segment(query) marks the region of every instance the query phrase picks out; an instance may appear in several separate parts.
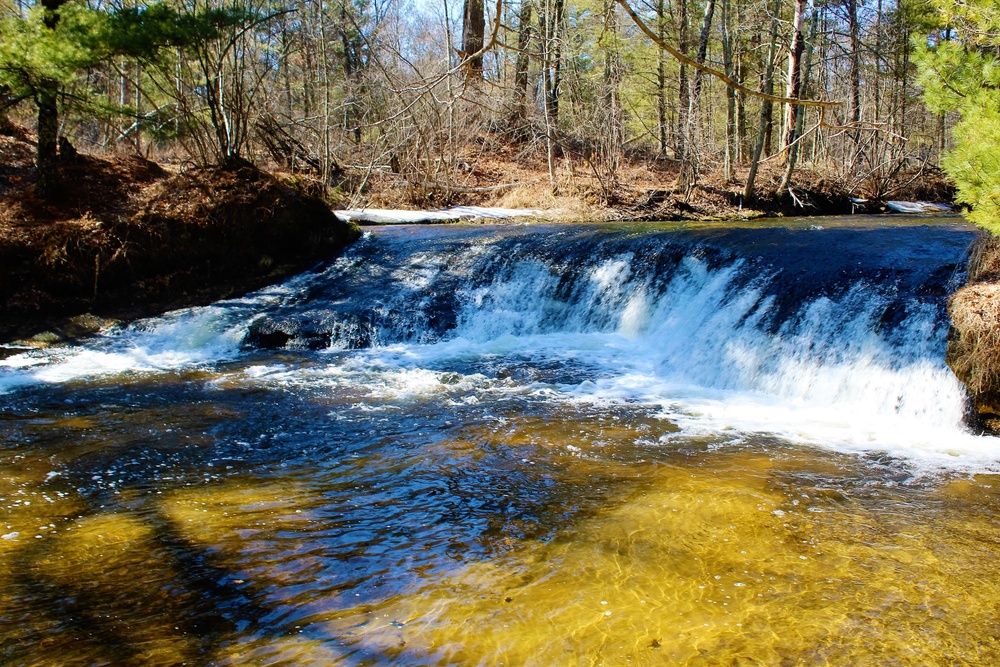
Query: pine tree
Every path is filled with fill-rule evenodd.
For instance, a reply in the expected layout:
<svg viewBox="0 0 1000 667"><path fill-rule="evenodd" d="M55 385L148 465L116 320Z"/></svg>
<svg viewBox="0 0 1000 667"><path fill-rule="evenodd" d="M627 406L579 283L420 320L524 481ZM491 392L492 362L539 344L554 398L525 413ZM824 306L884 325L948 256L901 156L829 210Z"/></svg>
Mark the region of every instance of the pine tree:
<svg viewBox="0 0 1000 667"><path fill-rule="evenodd" d="M57 148L60 106L71 104L86 106L89 101L78 96L69 99L63 93L83 71L117 56L126 56L148 60L155 59L162 49L212 41L218 38L222 28L241 24L253 18L242 9L210 9L195 13L181 13L163 4L107 12L92 8L80 0L43 0L43 4L33 7L25 19L19 15L0 18L0 88L12 97L32 100L37 108L36 194L49 200L59 192Z"/></svg>
<svg viewBox="0 0 1000 667"><path fill-rule="evenodd" d="M953 132L954 148L942 161L942 166L957 184L959 201L972 207L969 219L996 234L1000 234L1000 61L996 55L1000 44L1000 8L994 0L971 0L961 4L939 0L932 0L940 24L917 49L916 55L926 104L935 112L957 111L961 117Z"/></svg>

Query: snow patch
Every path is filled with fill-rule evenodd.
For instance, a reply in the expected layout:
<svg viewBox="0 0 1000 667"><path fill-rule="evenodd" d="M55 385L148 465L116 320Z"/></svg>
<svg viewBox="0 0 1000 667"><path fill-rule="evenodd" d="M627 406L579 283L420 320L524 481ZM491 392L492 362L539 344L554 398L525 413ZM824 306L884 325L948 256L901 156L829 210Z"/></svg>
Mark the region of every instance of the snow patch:
<svg viewBox="0 0 1000 667"><path fill-rule="evenodd" d="M952 205L945 203L921 201L910 202L904 201L886 201L886 208L895 212L910 214L933 213L941 213L952 212L954 209Z"/></svg>
<svg viewBox="0 0 1000 667"><path fill-rule="evenodd" d="M334 211L336 215L342 219L359 223L380 224L399 224L484 219L504 219L516 217L532 217L540 215L542 211L538 209L517 209L490 207L460 206L447 209L428 211L418 211L387 209L355 209Z"/></svg>

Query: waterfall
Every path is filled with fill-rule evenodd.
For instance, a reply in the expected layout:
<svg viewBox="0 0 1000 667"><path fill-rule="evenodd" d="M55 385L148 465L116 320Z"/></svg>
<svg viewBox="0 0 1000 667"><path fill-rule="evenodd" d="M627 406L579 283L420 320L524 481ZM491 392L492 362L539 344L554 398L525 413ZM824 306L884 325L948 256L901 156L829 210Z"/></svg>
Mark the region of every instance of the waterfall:
<svg viewBox="0 0 1000 667"><path fill-rule="evenodd" d="M916 445L945 458L961 432L965 392L943 362L947 336L946 295L956 287L972 232L961 224L913 226L808 226L754 229L577 226L389 229L370 234L335 262L255 295L142 323L80 347L16 355L0 361L0 389L126 369L150 371L229 361L279 348L368 369L390 367L434 373L459 371L489 376L498 358L561 401L631 401L658 407L686 433L762 433L854 451L873 448L909 456Z"/></svg>

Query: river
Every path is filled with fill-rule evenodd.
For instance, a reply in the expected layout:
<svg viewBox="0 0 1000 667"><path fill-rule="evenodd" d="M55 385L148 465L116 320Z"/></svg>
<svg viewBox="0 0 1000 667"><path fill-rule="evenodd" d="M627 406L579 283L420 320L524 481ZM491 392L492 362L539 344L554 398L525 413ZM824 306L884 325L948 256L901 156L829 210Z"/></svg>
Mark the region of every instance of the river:
<svg viewBox="0 0 1000 667"><path fill-rule="evenodd" d="M964 428L965 392L944 364L947 295L960 285L973 230L956 218L853 217L763 221L739 225L687 224L386 227L372 230L339 258L246 297L148 319L76 343L42 349L0 348L0 663L14 665L988 665L1000 663L1000 442Z"/></svg>

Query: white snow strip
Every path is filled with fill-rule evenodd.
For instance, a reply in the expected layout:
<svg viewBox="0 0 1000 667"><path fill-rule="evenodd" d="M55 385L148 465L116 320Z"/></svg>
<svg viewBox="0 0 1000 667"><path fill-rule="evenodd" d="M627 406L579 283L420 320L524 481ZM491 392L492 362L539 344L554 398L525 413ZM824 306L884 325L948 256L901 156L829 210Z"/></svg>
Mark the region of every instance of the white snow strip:
<svg viewBox="0 0 1000 667"><path fill-rule="evenodd" d="M886 207L890 210L901 213L913 214L926 213L934 213L951 212L954 210L952 205L944 203L921 201L910 202L902 201L886 201Z"/></svg>
<svg viewBox="0 0 1000 667"><path fill-rule="evenodd" d="M341 210L335 211L336 215L345 220L361 223L384 224L398 224L479 219L477 218L503 219L515 217L532 217L543 213L538 209L519 209L467 206L460 206L447 209L428 211L421 211L382 209L363 209Z"/></svg>

